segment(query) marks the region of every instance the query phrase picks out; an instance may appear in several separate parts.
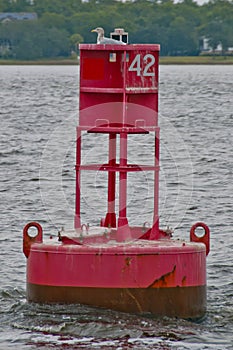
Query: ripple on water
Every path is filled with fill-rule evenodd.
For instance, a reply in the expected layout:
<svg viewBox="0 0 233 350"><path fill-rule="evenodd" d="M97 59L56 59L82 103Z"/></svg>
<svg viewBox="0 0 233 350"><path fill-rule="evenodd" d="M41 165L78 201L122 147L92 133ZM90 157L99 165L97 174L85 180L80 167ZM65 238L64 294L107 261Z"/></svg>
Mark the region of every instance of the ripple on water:
<svg viewBox="0 0 233 350"><path fill-rule="evenodd" d="M107 349L233 349L232 330L233 326L232 293L233 242L232 227L232 128L233 115L232 96L233 84L232 80L233 66L160 66L160 82L161 166L160 176L161 182L160 194L161 198L161 226L176 225L175 237L183 236L188 239L190 226L196 221L206 221L211 230L211 250L207 260L208 294L208 311L206 317L199 323L173 319L157 319L136 315L130 315L80 306L39 305L27 303L25 290L26 264L22 249L22 229L27 221L36 220L43 224L45 233L57 232L57 228L73 220L75 145L75 129L78 105L77 91L78 83L77 67L0 67L0 98L1 102L0 117L0 151L1 235L0 274L1 278L0 295L1 326L0 331L0 349L78 349L82 348ZM145 216L151 217L152 182L154 178L149 174L142 174L143 186L132 176L129 197L132 208L129 213L134 220L136 215L140 222L149 221ZM86 177L84 205L87 221L90 217L89 208L97 223L102 213L98 205L104 189L101 182L102 177ZM135 135L129 152L133 163L139 153L141 159L146 164L150 155L143 137L140 142ZM94 160L93 148L98 139L86 134L84 141L85 160ZM105 158L105 144L101 141L98 149L101 160ZM137 206L136 193L145 205L142 209ZM97 200L90 200L89 191ZM63 201L56 199L62 194ZM143 199L146 192L148 201Z"/></svg>

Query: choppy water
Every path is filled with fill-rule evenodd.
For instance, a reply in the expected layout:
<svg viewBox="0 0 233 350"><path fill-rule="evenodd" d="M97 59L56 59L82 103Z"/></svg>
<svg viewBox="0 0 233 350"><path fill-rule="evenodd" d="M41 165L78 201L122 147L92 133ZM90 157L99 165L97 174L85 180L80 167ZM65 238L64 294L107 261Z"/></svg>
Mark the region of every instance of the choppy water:
<svg viewBox="0 0 233 350"><path fill-rule="evenodd" d="M27 222L33 220L39 221L47 234L56 234L61 225L72 226L74 198L75 130L78 108L78 67L0 66L0 211L1 215L0 256L0 349L210 349L233 349L233 293L232 176L233 162L232 158L233 100L233 66L161 66L160 71L161 175L161 197L160 204L161 226L175 226L175 237L188 237L190 226L197 221L205 221L211 228L211 251L207 260L208 298L208 311L205 319L199 323L167 318L155 319L80 306L55 306L28 304L25 298L25 258L22 252L22 229ZM84 218L90 221L89 211L94 221L98 221L101 214L100 202L101 177L86 178L84 202ZM138 222L150 220L150 204L140 205L145 199L140 191L140 186L136 183L130 187L129 195L132 208L128 215L134 220L134 215L139 209ZM143 159L149 155L146 145L135 137L132 150L132 160L136 153ZM142 174L143 184L150 198L150 177ZM94 156L90 149L87 138L85 158L89 159ZM91 201L90 192L100 201ZM134 200L137 193L140 201Z"/></svg>

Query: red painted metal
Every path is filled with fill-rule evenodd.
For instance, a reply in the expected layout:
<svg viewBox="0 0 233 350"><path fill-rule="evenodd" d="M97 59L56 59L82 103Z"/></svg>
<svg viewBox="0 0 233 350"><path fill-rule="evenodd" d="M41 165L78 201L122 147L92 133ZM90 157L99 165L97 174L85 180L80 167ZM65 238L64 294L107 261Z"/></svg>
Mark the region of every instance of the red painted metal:
<svg viewBox="0 0 233 350"><path fill-rule="evenodd" d="M80 64L82 68L80 72L80 108L78 134L79 136L76 169L76 202L75 229L80 227L80 202L81 191L80 186L80 171L90 170L108 171L108 197L106 219L101 223L105 226L118 227L119 239L124 240L130 238L130 233L127 215L127 172L132 171L154 171L155 175L154 188L154 208L152 238L159 237L158 193L159 171L159 142L158 111L158 61L159 45L106 45L80 45ZM81 164L81 134L82 130L94 133L109 133L109 159L108 164ZM128 134L135 133L147 133L151 131L155 132L154 165L136 165L128 163L127 156ZM117 220L115 210L115 200L116 172L119 172L119 211ZM119 133L119 148L120 158L119 163L116 162L116 140ZM110 140L114 140L112 146Z"/></svg>
<svg viewBox="0 0 233 350"><path fill-rule="evenodd" d="M116 218L115 207L116 187L116 173L115 171L109 171L108 176L108 209L105 220L103 226L107 227L111 227L115 228L116 226ZM116 134L109 134L109 161L108 165L110 169L111 166L113 170L116 168Z"/></svg>
<svg viewBox="0 0 233 350"><path fill-rule="evenodd" d="M23 234L23 251L26 257L28 258L30 253L32 243L42 243L42 236L43 232L42 228L40 224L36 222L30 222L24 227ZM37 229L37 233L34 237L29 235L28 232L28 231L31 227L35 227Z"/></svg>
<svg viewBox="0 0 233 350"><path fill-rule="evenodd" d="M192 226L190 230L190 241L193 242L204 243L206 247L206 255L208 255L210 250L210 232L209 228L205 223L201 222L198 222ZM200 237L195 234L195 230L199 227L200 227L204 229L204 235L200 236Z"/></svg>
<svg viewBox="0 0 233 350"><path fill-rule="evenodd" d="M42 285L105 288L134 288L181 287L200 286L205 285L206 281L205 248L203 245L189 243L172 245L153 242L141 242L125 247L119 243L112 246L102 243L94 245L77 245L71 244L69 245L53 244L49 241L42 244L33 244L29 258L29 265L27 273L27 281L33 284ZM52 273L58 269L59 267L59 273ZM183 266L181 271L180 267L181 262Z"/></svg>
<svg viewBox="0 0 233 350"><path fill-rule="evenodd" d="M60 231L57 239L44 240L41 226L37 223L33 222L26 225L23 232L23 250L27 260L27 297L29 301L42 302L57 302L72 303L76 302L128 312L150 312L154 314L190 318L202 317L206 309L206 256L209 251L209 228L203 223L194 224L190 231L190 242L171 239L172 231L159 229L159 140L158 111L158 71L159 45L86 45L80 45L80 103L79 124L77 128L76 159L76 195L74 231ZM143 171L154 171L154 199L153 220L150 226L146 224L136 227L129 223L127 215L127 179L129 171L136 173ZM100 203L106 206L106 213L99 227L93 227L82 223L81 214L81 173L87 170L98 171L107 171L108 177L107 203ZM83 132L108 134L107 164L84 164L82 160L82 136ZM153 164L130 164L128 160L128 147L131 134L147 134L154 133ZM118 214L116 210L116 192L117 180L119 191ZM201 237L196 234L196 230L200 225L206 233ZM31 237L29 227L37 227L37 236Z"/></svg>
<svg viewBox="0 0 233 350"><path fill-rule="evenodd" d="M80 63L82 67L80 74L80 107L79 126L83 126L88 128L95 127L100 124L108 126L119 125L139 126L150 127L157 125L158 99L158 61L159 45L126 45L128 46L116 45L85 45L80 45ZM139 71L129 69L136 56L140 58L140 62L136 61L132 68ZM146 68L150 62L151 57L154 57L154 63L150 68ZM148 74L148 76L143 76L144 69L148 69L144 74ZM115 62L110 58L115 54ZM151 55L148 60L144 59L147 55ZM149 108L146 114L144 108ZM92 107L98 105L97 109Z"/></svg>

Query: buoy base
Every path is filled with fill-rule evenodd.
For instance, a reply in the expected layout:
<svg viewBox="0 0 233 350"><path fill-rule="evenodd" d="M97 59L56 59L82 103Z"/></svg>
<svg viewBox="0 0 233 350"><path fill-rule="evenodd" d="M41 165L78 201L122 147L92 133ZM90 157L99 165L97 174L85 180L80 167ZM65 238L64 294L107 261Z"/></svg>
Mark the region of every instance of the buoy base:
<svg viewBox="0 0 233 350"><path fill-rule="evenodd" d="M175 287L167 288L101 288L53 286L39 285L27 283L27 297L28 301L43 303L78 303L96 307L101 307L123 312L144 313L149 313L155 316L160 316L177 317L189 319L198 319L204 317L206 310L206 286Z"/></svg>
<svg viewBox="0 0 233 350"><path fill-rule="evenodd" d="M138 227L130 227L130 238L123 241L119 239L117 229L108 229L104 227L91 228L87 226L73 232L59 232L58 239L51 238L43 240L41 229L38 223L29 223L24 230L24 251L27 258L27 301L42 303L83 304L91 306L111 309L124 312L147 313L157 316L164 316L194 319L202 318L206 311L206 257L207 245L201 241L195 242L187 242L183 240L174 240L170 238L169 232L159 231L161 239L150 240L150 230ZM31 238L27 231L29 226L38 226L38 236Z"/></svg>

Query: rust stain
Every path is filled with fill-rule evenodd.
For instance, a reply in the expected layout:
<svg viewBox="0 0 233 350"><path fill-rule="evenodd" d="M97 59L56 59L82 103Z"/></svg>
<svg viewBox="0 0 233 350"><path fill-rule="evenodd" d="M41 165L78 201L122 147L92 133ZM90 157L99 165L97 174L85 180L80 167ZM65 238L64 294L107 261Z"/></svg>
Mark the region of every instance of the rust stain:
<svg viewBox="0 0 233 350"><path fill-rule="evenodd" d="M132 258L128 257L125 259L125 262L126 266L130 266Z"/></svg>
<svg viewBox="0 0 233 350"><path fill-rule="evenodd" d="M188 277L184 276L182 279L182 286L185 286L186 284L186 278Z"/></svg>
<svg viewBox="0 0 233 350"><path fill-rule="evenodd" d="M147 288L151 288L164 287L169 286L173 283L175 279L176 265L174 265L173 270L163 275L159 278L153 281Z"/></svg>
<svg viewBox="0 0 233 350"><path fill-rule="evenodd" d="M137 299L127 287L125 290L126 292L132 299L134 301L137 308L140 313L144 312L143 311L143 310L138 300Z"/></svg>
<svg viewBox="0 0 233 350"><path fill-rule="evenodd" d="M131 257L127 257L126 259L125 257L125 265L122 269L122 273L124 273L131 264L132 258Z"/></svg>

